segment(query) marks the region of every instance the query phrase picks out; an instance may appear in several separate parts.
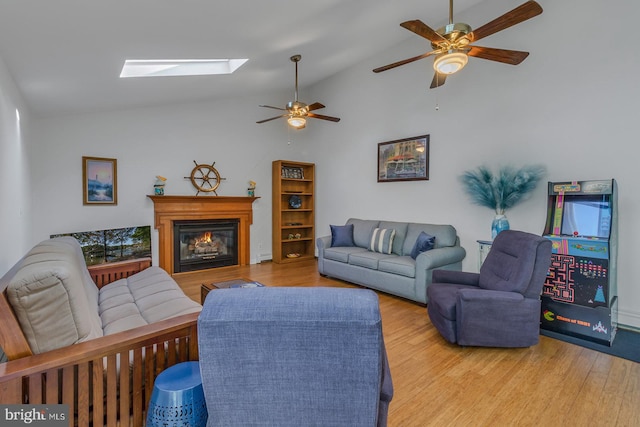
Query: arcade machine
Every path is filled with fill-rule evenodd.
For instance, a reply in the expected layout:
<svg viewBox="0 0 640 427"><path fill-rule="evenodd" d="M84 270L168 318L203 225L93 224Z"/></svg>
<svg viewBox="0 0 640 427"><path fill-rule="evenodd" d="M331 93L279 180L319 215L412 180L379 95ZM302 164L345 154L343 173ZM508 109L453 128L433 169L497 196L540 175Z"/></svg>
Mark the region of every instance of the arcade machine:
<svg viewBox="0 0 640 427"><path fill-rule="evenodd" d="M544 236L552 241L552 257L551 266L543 288L540 328L612 346L617 326L617 297L616 274L617 242L617 183L613 180L601 180L548 183L548 210Z"/></svg>

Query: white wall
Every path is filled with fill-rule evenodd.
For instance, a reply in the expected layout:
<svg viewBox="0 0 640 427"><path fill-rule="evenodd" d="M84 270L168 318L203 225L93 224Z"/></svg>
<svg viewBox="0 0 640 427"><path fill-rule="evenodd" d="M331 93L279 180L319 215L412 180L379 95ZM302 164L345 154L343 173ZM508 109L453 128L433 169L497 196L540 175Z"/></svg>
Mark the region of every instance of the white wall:
<svg viewBox="0 0 640 427"><path fill-rule="evenodd" d="M213 163L224 179L216 192L222 196L246 196L249 179L257 182L256 196L261 197L253 203L254 222L251 228L251 262L271 258L271 160L295 158L295 148L304 133L289 135L284 120L258 125L254 121L274 115L272 111L258 108L259 104L267 102L285 105L286 95L272 93L244 99L229 99L218 102L173 106L39 120L32 131L39 147L32 160L34 201L37 206L33 223L34 243L57 233L141 225L153 225L153 202L145 196L152 193L156 174L168 178L164 194L179 195L196 195L196 190L188 179L195 161L202 165ZM84 206L82 202L82 156L117 158L118 206ZM152 236L154 262L157 262L157 231Z"/></svg>
<svg viewBox="0 0 640 427"><path fill-rule="evenodd" d="M4 61L0 57L0 243L0 276L10 268L30 246L30 235L29 231L30 219L30 211L29 202L30 196L27 131L29 120L29 112L24 106L22 99L12 78L6 68Z"/></svg>
<svg viewBox="0 0 640 427"><path fill-rule="evenodd" d="M432 75L432 58L374 75L371 69L422 53L429 47L417 36L313 87L312 98L328 106L325 113L342 117L341 123L317 125L310 134L309 155L317 164L317 230L320 235L329 233L329 224L340 224L350 217L454 224L468 253L463 265L465 270L477 270L478 247L476 239L489 239L493 211L470 203L457 178L465 171L480 166L545 164L549 174L528 200L507 212L512 228L542 234L547 208L546 181L605 179L615 178L619 185L619 249L618 270L619 322L640 328L640 291L634 261L640 257L638 173L636 124L639 118L640 87L636 77L640 61L622 41L640 13L640 4L628 1L615 6L598 0L540 1L544 14L481 41L478 45L530 51L530 57L516 67L473 58L460 74L451 77L441 89L428 90ZM431 134L430 181L377 183L377 143L424 134ZM513 8L513 1L489 0L455 18L476 27ZM610 71L605 65L606 59L618 58ZM426 16L415 16L436 27L443 22L432 22Z"/></svg>

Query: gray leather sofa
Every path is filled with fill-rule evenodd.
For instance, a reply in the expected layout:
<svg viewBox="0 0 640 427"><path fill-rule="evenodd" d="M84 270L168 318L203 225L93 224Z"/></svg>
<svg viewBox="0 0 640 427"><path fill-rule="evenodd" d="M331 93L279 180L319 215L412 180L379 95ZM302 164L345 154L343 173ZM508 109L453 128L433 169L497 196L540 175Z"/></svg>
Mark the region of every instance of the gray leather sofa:
<svg viewBox="0 0 640 427"><path fill-rule="evenodd" d="M455 228L450 225L444 225L356 219L352 218L345 225L353 225L353 246L332 246L332 236L325 236L317 238L318 260L318 269L320 274L339 279L409 299L424 304L428 302L426 289L431 282L433 269L441 269L459 271L467 251L461 247ZM395 230L395 236L392 242L391 253L382 253L369 250L374 229ZM433 249L418 253L415 259L410 256L421 231L435 238Z"/></svg>

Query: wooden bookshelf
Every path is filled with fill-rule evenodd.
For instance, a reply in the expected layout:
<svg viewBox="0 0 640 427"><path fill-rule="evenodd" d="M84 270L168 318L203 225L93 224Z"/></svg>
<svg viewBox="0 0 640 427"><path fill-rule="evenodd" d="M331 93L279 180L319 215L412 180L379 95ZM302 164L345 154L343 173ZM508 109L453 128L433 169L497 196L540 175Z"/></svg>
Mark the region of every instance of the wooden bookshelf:
<svg viewBox="0 0 640 427"><path fill-rule="evenodd" d="M315 228L314 187L315 167L314 163L308 163L284 160L275 160L272 165L272 189L273 193L272 232L272 260L276 263L284 263L305 260L315 257ZM300 254L296 257L291 257L293 254Z"/></svg>

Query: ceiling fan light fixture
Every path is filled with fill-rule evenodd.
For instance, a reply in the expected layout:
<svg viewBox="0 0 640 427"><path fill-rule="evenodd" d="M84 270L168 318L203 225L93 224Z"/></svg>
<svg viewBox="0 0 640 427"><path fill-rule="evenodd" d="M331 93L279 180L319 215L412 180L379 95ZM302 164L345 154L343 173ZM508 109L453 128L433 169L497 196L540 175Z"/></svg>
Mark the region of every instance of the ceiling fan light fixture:
<svg viewBox="0 0 640 427"><path fill-rule="evenodd" d="M306 125L306 119L305 117L292 115L287 120L289 125L297 129L301 129L305 127Z"/></svg>
<svg viewBox="0 0 640 427"><path fill-rule="evenodd" d="M433 64L435 71L441 74L446 74L448 75L453 74L461 70L466 65L468 61L468 57L466 53L456 50L451 50L447 52L438 55Z"/></svg>

